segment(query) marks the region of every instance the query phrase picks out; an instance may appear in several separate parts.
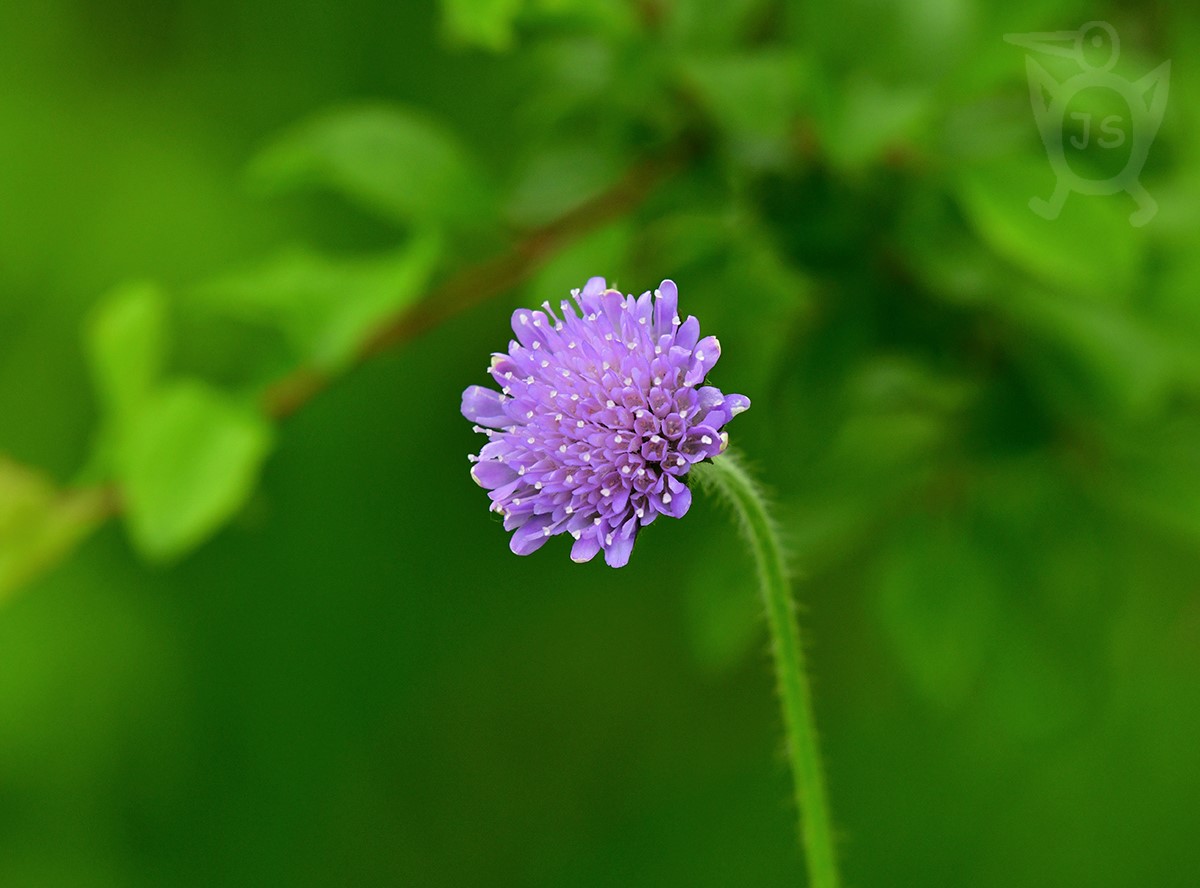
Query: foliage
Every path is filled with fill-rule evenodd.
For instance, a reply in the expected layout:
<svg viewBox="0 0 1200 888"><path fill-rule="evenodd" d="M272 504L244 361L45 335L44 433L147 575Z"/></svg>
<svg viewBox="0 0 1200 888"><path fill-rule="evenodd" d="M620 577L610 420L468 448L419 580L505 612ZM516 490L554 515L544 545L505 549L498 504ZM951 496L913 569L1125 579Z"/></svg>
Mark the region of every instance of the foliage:
<svg viewBox="0 0 1200 888"><path fill-rule="evenodd" d="M0 243L0 601L0 769L0 884L794 884L798 879L756 601L722 515L699 497L686 522L656 522L622 574L573 567L559 547L516 560L481 507L462 456L473 444L455 409L515 306L559 299L593 273L639 292L667 276L724 346L719 382L754 399L734 438L772 488L802 584L835 818L844 835L847 884L1189 886L1200 864L1191 839L1200 729L1197 583L1200 579L1200 76L1200 16L1184 4L1082 4L1074 0L779 3L768 0L443 0L436 10L364 0L321 11L273 2L120 3L104 18L64 0L36 19L0 10L0 184L9 229ZM1055 183L1030 106L1023 51L1003 35L1073 28L1092 19L1110 20L1124 40L1115 73L1133 81L1172 58L1171 100L1141 180L1162 208L1146 227L1130 226L1131 197L1072 195L1054 222L1029 210ZM1095 141L1075 160L1107 170ZM304 409L282 420L279 385ZM1110 113L1096 95L1071 109ZM95 530L116 511L125 531Z"/></svg>

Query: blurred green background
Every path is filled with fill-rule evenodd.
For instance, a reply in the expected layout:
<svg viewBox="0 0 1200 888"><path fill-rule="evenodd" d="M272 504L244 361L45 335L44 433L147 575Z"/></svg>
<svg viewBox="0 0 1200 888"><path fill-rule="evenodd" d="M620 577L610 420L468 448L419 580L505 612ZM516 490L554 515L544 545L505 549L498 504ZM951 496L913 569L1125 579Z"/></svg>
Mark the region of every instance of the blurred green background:
<svg viewBox="0 0 1200 888"><path fill-rule="evenodd" d="M49 0L0 6L0 590L0 885L788 886L804 882L753 575L725 514L709 500L643 534L628 569L572 565L562 544L519 559L466 471L478 441L457 411L462 388L480 382L514 307L558 299L596 273L638 293L668 276L725 353L714 380L755 400L730 431L773 491L795 556L846 882L851 886L1194 886L1200 883L1200 138L1200 12L1183 4L846 0L445 0L444 4L211 0ZM1130 226L1131 198L1073 196L1053 223L1027 208L1055 184L1030 106L1023 50L1002 40L1007 33L1073 29L1094 18L1111 21L1123 39L1116 73L1132 82L1171 59L1170 101L1142 180L1162 209L1147 227ZM361 343L429 292L581 206L593 207L521 282L477 280L432 330L358 366ZM282 423L257 408L269 383L299 369L335 382ZM1071 163L1111 173L1109 154L1093 141ZM1070 106L1101 119L1114 98L1092 90ZM96 490L118 491L125 515L89 533L108 503ZM611 191L629 170L643 170L634 195ZM1043 60L1061 80L1073 63Z"/></svg>

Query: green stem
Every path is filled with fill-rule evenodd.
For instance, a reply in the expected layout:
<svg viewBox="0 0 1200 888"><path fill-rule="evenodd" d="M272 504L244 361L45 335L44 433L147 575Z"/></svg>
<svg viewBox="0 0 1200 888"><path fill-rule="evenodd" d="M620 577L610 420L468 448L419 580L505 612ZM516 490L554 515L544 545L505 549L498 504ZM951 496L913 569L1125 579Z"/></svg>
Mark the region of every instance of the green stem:
<svg viewBox="0 0 1200 888"><path fill-rule="evenodd" d="M754 553L769 625L796 800L800 819L800 835L805 852L810 888L837 888L839 882L826 787L822 768L802 645L797 626L793 600L780 540L759 487L736 456L728 452L693 469L693 476L705 487L713 489L729 501L738 514L744 534Z"/></svg>

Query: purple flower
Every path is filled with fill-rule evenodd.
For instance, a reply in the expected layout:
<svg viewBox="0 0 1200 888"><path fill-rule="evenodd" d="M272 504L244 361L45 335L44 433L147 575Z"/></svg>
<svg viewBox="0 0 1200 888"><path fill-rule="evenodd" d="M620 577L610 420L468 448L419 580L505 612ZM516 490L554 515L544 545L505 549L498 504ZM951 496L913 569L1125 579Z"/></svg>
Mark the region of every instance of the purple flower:
<svg viewBox="0 0 1200 888"><path fill-rule="evenodd" d="M751 405L747 397L700 385L721 355L716 337L699 338L699 322L692 316L681 322L677 312L677 287L668 279L653 293L625 297L597 276L561 304L561 319L544 303L544 311L517 309L511 322L518 340L492 358L490 373L502 391L472 385L463 393L462 412L489 439L473 462L472 475L493 501L492 509L503 515L513 553L532 554L551 536L565 532L573 536L572 560L586 562L603 549L609 566L625 566L639 530L663 514L679 519L688 511L692 495L684 480L692 465L720 454L728 444L724 424Z"/></svg>

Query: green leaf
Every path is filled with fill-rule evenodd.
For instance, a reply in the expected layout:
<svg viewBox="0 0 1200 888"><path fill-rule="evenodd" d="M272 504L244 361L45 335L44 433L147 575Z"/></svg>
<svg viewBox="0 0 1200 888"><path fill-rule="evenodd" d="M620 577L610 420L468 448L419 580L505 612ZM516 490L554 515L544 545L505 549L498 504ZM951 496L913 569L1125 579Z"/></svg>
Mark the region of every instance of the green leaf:
<svg viewBox="0 0 1200 888"><path fill-rule="evenodd" d="M510 221L520 226L534 226L548 222L601 194L620 179L624 170L619 152L604 149L593 144L571 145L556 145L533 156L520 173L507 203L505 214Z"/></svg>
<svg viewBox="0 0 1200 888"><path fill-rule="evenodd" d="M991 560L963 529L925 523L901 533L881 560L878 579L877 616L901 663L917 690L929 701L955 707L966 699L987 660L1000 607L999 596L1004 582Z"/></svg>
<svg viewBox="0 0 1200 888"><path fill-rule="evenodd" d="M149 283L136 283L117 289L103 299L86 326L85 340L92 376L105 408L114 416L119 418L135 408L152 389L163 369L168 340L166 299L160 289Z"/></svg>
<svg viewBox="0 0 1200 888"><path fill-rule="evenodd" d="M628 269L633 237L632 227L626 219L599 229L566 246L549 260L530 282L528 289L532 302L550 300L553 305L567 296L573 288L581 288L590 275L604 276L612 286L620 287L622 280L622 273Z"/></svg>
<svg viewBox="0 0 1200 888"><path fill-rule="evenodd" d="M124 433L117 459L129 530L137 548L149 559L163 561L178 557L202 542L238 511L253 490L258 473L271 444L271 428L261 415L209 386L196 381L181 381L161 390L145 403Z"/></svg>
<svg viewBox="0 0 1200 888"><path fill-rule="evenodd" d="M634 28L638 18L627 4L613 3L609 0L441 0L444 32L451 42L498 52L509 50L513 47L518 21L532 22L568 20L611 37L626 37Z"/></svg>
<svg viewBox="0 0 1200 888"><path fill-rule="evenodd" d="M1124 415L1147 416L1162 408L1183 362L1178 359L1170 339L1129 307L1095 302L1091 299L1036 290L1028 293L1014 287L1010 292L1012 314L1020 317L1035 336L1020 345L1025 363L1032 369L1044 389L1058 396L1064 412L1076 412L1088 417L1097 405Z"/></svg>
<svg viewBox="0 0 1200 888"><path fill-rule="evenodd" d="M384 321L419 300L425 290L442 250L439 238L425 237L416 239L400 251L367 259L334 259L303 250L290 251L256 269L218 279L197 291L201 303L225 315L281 329L300 358L322 369L336 369L351 360L366 337Z"/></svg>
<svg viewBox="0 0 1200 888"><path fill-rule="evenodd" d="M333 190L366 208L399 222L469 226L489 217L491 192L479 169L451 133L413 110L395 106L367 105L330 111L297 126L263 151L251 166L251 179L270 194L312 188Z"/></svg>
<svg viewBox="0 0 1200 888"><path fill-rule="evenodd" d="M1030 206L1031 197L1048 198L1056 185L1054 175L1046 159L1024 157L972 168L961 174L957 189L958 200L978 233L996 252L1042 282L1088 292L1094 296L1123 294L1131 287L1141 263L1141 239L1127 219L1133 202L1124 197L1069 196L1060 217L1051 221L1036 215Z"/></svg>
<svg viewBox="0 0 1200 888"><path fill-rule="evenodd" d="M683 64L683 75L686 83L693 89L704 106L727 132L745 138L753 136L774 139L786 138L800 112L801 90L807 79L804 61L794 51L764 50L752 53L692 59Z"/></svg>
<svg viewBox="0 0 1200 888"><path fill-rule="evenodd" d="M922 86L904 86L881 82L864 75L852 77L841 92L834 106L826 112L827 121L822 123L824 148L836 165L845 169L856 170L874 163L889 150L907 148L927 131L934 112L932 91Z"/></svg>
<svg viewBox="0 0 1200 888"><path fill-rule="evenodd" d="M692 547L699 557L689 559L681 589L684 627L696 665L711 673L718 674L733 668L749 655L763 635L763 606L750 578L754 570L753 562L737 547L730 546L729 516L719 515L717 520L707 525L698 525L690 531Z"/></svg>
<svg viewBox="0 0 1200 888"><path fill-rule="evenodd" d="M100 489L59 492L49 478L0 456L0 602L18 587L55 563L103 520L108 504L106 494Z"/></svg>
<svg viewBox="0 0 1200 888"><path fill-rule="evenodd" d="M754 40L754 32L771 13L771 0L690 0L690 2L663 4L661 8L664 14L663 32L669 43L691 50L709 51L743 45Z"/></svg>
<svg viewBox="0 0 1200 888"><path fill-rule="evenodd" d="M525 4L524 0L442 0L443 26L446 33L453 41L494 51L508 50L513 44L515 20Z"/></svg>

